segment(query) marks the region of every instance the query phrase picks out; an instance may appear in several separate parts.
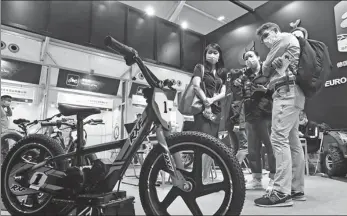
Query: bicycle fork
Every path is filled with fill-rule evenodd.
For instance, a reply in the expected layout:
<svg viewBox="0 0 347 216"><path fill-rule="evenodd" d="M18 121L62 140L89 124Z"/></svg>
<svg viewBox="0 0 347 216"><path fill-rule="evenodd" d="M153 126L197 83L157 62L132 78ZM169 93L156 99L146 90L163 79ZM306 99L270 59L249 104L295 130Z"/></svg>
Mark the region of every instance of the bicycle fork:
<svg viewBox="0 0 347 216"><path fill-rule="evenodd" d="M159 124L156 128L156 133L158 142L163 149L164 150L162 154L163 154L164 160L166 164L167 171L168 171L172 179L173 183L173 185L185 191L189 190L190 186L189 188L188 182L185 179L181 173L178 169L176 168L184 170L184 166L179 152L172 155L167 145L165 137L169 135L170 132L163 129L164 128L160 125Z"/></svg>

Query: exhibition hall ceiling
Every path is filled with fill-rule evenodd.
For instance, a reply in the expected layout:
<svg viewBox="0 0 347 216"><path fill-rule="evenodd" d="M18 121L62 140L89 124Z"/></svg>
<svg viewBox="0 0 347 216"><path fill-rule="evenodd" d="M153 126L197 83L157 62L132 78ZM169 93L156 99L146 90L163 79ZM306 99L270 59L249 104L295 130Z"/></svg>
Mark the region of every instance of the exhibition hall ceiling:
<svg viewBox="0 0 347 216"><path fill-rule="evenodd" d="M119 1L125 4L143 11L150 15L154 15L178 24L185 28L187 28L204 35L209 33L247 13L248 11L230 1L227 0L223 1ZM267 2L268 1L238 1L254 9Z"/></svg>

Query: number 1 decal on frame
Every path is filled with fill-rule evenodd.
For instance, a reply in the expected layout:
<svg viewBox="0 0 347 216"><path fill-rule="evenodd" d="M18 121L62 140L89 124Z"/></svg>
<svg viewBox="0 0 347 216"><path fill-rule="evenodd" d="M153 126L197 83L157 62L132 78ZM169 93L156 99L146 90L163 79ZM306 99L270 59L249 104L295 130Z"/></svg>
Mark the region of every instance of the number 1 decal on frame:
<svg viewBox="0 0 347 216"><path fill-rule="evenodd" d="M168 102L164 101L164 113L168 113L167 108L167 103Z"/></svg>

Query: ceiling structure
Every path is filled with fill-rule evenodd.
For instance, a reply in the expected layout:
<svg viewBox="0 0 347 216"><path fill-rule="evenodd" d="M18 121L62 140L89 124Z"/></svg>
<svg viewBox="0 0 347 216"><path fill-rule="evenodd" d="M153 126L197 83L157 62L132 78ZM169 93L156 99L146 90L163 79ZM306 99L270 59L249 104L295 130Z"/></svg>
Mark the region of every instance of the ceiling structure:
<svg viewBox="0 0 347 216"><path fill-rule="evenodd" d="M151 15L151 14L170 21L192 30L201 34L205 35L232 21L248 12L253 10L267 2L268 1L230 1L226 0L222 1L191 1L186 1L119 1L125 4L143 11Z"/></svg>

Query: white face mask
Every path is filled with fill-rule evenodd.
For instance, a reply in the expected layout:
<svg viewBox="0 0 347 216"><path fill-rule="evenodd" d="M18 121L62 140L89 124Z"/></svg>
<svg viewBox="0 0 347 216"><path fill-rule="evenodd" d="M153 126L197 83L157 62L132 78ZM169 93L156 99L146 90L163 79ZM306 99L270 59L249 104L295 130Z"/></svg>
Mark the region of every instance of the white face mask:
<svg viewBox="0 0 347 216"><path fill-rule="evenodd" d="M218 61L218 59L214 57L207 57L206 59L209 63L214 64L216 64Z"/></svg>
<svg viewBox="0 0 347 216"><path fill-rule="evenodd" d="M246 53L244 57L245 57L245 63L248 68L253 68L253 69L257 67L258 65L259 60L258 59L256 55L252 53Z"/></svg>
<svg viewBox="0 0 347 216"><path fill-rule="evenodd" d="M217 63L219 59L219 55L220 55L218 51L216 50L208 50L208 52L206 54L206 61L207 61L212 64L213 64L213 65Z"/></svg>
<svg viewBox="0 0 347 216"><path fill-rule="evenodd" d="M256 68L258 62L254 59L249 59L247 60L246 61L246 66L249 68Z"/></svg>
<svg viewBox="0 0 347 216"><path fill-rule="evenodd" d="M272 48L273 45L278 39L277 35L273 32L269 32L269 36L263 39L264 44L269 48Z"/></svg>

